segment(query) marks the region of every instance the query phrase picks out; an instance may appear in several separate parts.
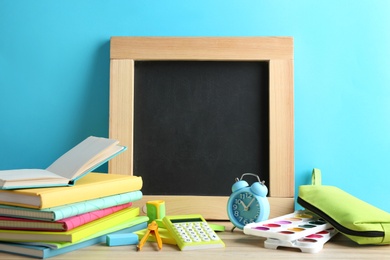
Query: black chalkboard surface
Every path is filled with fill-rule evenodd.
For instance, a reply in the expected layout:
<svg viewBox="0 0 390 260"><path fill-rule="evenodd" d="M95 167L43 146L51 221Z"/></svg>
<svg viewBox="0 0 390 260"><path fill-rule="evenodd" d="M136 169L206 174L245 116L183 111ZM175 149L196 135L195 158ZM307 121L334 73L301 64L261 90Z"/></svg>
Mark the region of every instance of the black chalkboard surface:
<svg viewBox="0 0 390 260"><path fill-rule="evenodd" d="M148 195L203 195L222 196L231 194L231 188L235 178L246 172L256 173L269 184L269 65L266 61L135 61L134 100L134 175L142 176L144 181L142 192Z"/></svg>

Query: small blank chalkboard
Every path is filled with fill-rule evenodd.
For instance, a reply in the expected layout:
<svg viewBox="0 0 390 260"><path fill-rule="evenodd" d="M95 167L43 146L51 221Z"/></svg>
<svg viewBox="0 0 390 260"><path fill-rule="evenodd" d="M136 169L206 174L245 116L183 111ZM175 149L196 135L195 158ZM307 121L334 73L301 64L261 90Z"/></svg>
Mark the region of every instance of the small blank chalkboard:
<svg viewBox="0 0 390 260"><path fill-rule="evenodd" d="M127 151L109 162L109 172L142 176L144 183L142 190L144 195L140 207L148 200L164 199L166 203L169 214L181 214L200 213L207 219L227 219L226 202L235 178L246 172L257 173L268 187L271 210L270 217L290 213L294 207L293 83L293 39L288 37L112 37L110 49L110 128L109 135L128 147Z"/></svg>
<svg viewBox="0 0 390 260"><path fill-rule="evenodd" d="M268 101L269 69L268 62L251 62L191 61L140 61L135 63L134 114L134 175L142 175L144 180L143 193L153 195L230 195L232 183L245 172L257 173L264 182L269 183L269 106Z"/></svg>

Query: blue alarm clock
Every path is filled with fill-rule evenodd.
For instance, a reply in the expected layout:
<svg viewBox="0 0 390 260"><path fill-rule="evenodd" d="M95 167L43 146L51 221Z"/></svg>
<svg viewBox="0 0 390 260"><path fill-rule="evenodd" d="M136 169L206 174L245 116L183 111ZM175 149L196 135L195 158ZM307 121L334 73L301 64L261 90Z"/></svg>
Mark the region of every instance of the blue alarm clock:
<svg viewBox="0 0 390 260"><path fill-rule="evenodd" d="M268 219L270 212L270 207L268 199L267 200L268 189L264 183L264 181L260 181L260 179L258 175L251 173L244 173L239 180L237 177L235 182L232 187L232 193L228 199L227 208L227 213L230 220L234 226L238 228L243 229L245 225L250 223L262 221ZM254 182L251 186L244 180L242 180L244 176L248 176L249 175L257 177L258 182Z"/></svg>

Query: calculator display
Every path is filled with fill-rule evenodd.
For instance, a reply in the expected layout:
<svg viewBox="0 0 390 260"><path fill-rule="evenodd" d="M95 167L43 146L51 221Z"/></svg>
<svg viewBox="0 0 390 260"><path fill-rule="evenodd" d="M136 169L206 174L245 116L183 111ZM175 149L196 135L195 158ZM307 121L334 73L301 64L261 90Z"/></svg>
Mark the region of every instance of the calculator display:
<svg viewBox="0 0 390 260"><path fill-rule="evenodd" d="M204 221L200 218L188 218L183 219L170 219L171 222L174 223L192 222L200 222Z"/></svg>

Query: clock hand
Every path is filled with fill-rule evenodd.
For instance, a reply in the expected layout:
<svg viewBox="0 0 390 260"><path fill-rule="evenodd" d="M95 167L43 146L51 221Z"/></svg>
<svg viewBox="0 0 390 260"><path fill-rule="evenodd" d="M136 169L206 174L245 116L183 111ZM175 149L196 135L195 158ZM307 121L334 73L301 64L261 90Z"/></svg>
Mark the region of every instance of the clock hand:
<svg viewBox="0 0 390 260"><path fill-rule="evenodd" d="M248 205L247 207L241 199L240 202L243 206L245 211L247 211L248 207Z"/></svg>
<svg viewBox="0 0 390 260"><path fill-rule="evenodd" d="M251 204L252 204L255 199L254 197L247 206L247 208L249 208Z"/></svg>

